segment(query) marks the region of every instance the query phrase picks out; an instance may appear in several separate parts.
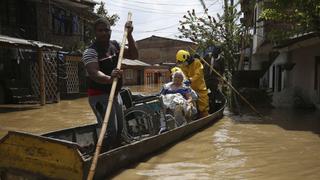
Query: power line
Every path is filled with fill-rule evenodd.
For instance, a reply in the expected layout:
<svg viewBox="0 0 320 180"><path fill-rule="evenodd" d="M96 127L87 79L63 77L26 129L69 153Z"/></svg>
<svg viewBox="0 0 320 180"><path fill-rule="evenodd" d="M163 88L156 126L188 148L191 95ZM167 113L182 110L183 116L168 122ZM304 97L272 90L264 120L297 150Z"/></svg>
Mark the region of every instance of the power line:
<svg viewBox="0 0 320 180"><path fill-rule="evenodd" d="M140 31L135 31L133 32L140 33L144 33L157 32L163 30L169 29L173 27L178 25L180 23L177 23L173 24L169 26L157 29L152 30ZM112 31L117 31L117 32L121 31L122 32L121 30L116 29Z"/></svg>
<svg viewBox="0 0 320 180"><path fill-rule="evenodd" d="M158 3L154 2L152 3L143 1L131 0L125 0L123 1L127 1L131 3L147 4L154 5L169 6L192 6L199 5L199 3L193 4L183 4L167 3Z"/></svg>
<svg viewBox="0 0 320 180"><path fill-rule="evenodd" d="M120 5L110 1L112 5L118 7L127 9L136 10L142 12L149 13L160 14L169 15L167 14L176 15L181 15L187 13L185 12L170 12L163 10L157 9L147 8L152 11L148 11L146 9L145 11L146 7L136 6L135 7L141 8L143 9L139 9L126 6Z"/></svg>

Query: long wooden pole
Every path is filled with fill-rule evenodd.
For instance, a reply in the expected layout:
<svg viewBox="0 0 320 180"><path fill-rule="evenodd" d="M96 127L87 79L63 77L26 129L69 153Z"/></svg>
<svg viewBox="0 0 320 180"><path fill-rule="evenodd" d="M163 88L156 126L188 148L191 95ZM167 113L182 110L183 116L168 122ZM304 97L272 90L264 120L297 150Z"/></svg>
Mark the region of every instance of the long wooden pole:
<svg viewBox="0 0 320 180"><path fill-rule="evenodd" d="M264 117L255 109L253 105L252 106L250 102L249 104L249 101L238 92L224 77L220 74L208 63L204 60L205 59L200 58L210 69L224 81L238 96L246 103L247 103L250 108L262 118Z"/></svg>
<svg viewBox="0 0 320 180"><path fill-rule="evenodd" d="M199 59L205 63L211 70L225 82L239 97L246 103L247 103L250 108L257 114L262 118L263 118L262 114L259 113L254 106L249 103L249 101L238 92L224 77L219 73L207 62L202 58L200 56ZM189 47L194 53L196 51L194 50L190 47Z"/></svg>
<svg viewBox="0 0 320 180"><path fill-rule="evenodd" d="M97 163L101 148L102 142L103 141L110 115L112 107L114 96L118 80L118 78L114 78L113 81L112 86L109 97L108 102L106 113L104 119L101 130L100 132L98 141L96 147L92 162L87 179L88 180L92 180L94 176ZM126 27L125 29L120 50L117 66L118 70L119 68L120 70L123 57L124 49L126 42L127 38L128 30ZM130 12L129 11L127 21L131 21L131 19L132 13Z"/></svg>

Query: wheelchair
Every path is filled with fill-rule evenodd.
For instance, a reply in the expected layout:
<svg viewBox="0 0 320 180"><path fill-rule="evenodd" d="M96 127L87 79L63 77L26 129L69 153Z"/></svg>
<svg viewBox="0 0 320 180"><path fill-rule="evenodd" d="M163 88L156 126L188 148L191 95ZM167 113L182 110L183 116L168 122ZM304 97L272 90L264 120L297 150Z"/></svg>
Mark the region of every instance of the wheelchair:
<svg viewBox="0 0 320 180"><path fill-rule="evenodd" d="M161 127L164 127L167 131L173 128L174 121L175 121L173 116L164 112L166 112L160 95L149 95L151 96L133 95L129 89L123 89L119 92L122 99L124 107L124 116L123 137L126 142L132 142L136 141L159 134L161 130Z"/></svg>

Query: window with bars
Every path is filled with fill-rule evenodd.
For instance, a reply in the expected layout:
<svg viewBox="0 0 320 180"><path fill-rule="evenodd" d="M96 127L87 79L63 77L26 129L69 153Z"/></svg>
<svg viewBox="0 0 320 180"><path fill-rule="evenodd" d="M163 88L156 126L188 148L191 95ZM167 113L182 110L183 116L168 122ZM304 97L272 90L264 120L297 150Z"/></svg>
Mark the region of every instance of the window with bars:
<svg viewBox="0 0 320 180"><path fill-rule="evenodd" d="M134 75L133 69L126 69L125 72L125 79L133 79Z"/></svg>

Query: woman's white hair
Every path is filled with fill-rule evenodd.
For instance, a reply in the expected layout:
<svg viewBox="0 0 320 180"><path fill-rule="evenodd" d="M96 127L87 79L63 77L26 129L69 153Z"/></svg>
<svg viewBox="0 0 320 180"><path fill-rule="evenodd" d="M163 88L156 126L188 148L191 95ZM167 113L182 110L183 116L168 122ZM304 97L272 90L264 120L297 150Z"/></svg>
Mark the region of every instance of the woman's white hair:
<svg viewBox="0 0 320 180"><path fill-rule="evenodd" d="M179 76L181 76L183 78L183 82L186 78L183 72L181 71L177 71L172 74L172 79L174 79L174 77Z"/></svg>

